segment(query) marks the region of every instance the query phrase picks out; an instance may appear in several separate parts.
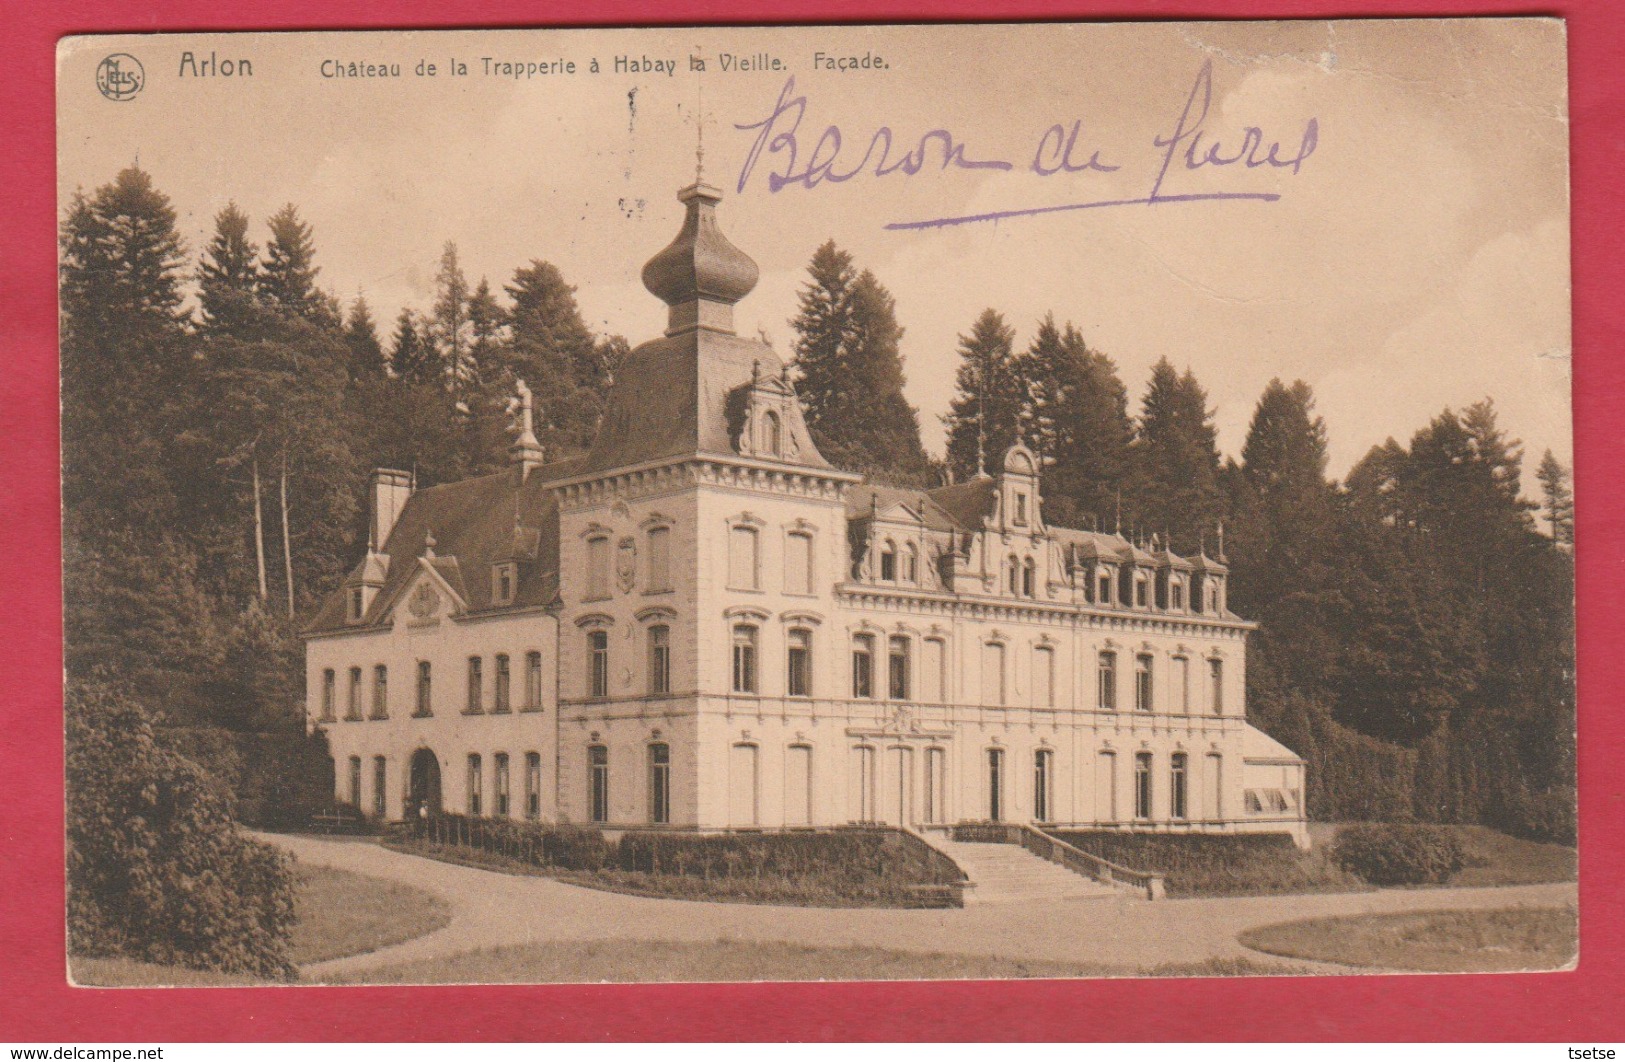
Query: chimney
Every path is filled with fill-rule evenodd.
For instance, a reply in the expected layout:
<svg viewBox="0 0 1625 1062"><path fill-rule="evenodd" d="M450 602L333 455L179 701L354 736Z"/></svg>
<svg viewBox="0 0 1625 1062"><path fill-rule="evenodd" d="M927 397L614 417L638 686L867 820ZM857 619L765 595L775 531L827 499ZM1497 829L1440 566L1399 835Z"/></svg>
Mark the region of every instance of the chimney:
<svg viewBox="0 0 1625 1062"><path fill-rule="evenodd" d="M379 468L371 474L369 538L368 548L370 553L376 553L381 551L414 489L414 477L412 473L398 470Z"/></svg>

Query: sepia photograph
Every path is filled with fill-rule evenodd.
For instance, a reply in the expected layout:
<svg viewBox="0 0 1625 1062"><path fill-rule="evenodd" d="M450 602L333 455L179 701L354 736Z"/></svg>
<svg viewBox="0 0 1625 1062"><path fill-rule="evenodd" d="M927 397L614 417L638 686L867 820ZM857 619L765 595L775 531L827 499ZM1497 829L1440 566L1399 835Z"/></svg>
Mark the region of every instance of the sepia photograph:
<svg viewBox="0 0 1625 1062"><path fill-rule="evenodd" d="M1564 21L1524 18L136 34L62 37L56 55L68 980L82 988L1330 976L1568 971L1579 961L1568 91Z"/></svg>

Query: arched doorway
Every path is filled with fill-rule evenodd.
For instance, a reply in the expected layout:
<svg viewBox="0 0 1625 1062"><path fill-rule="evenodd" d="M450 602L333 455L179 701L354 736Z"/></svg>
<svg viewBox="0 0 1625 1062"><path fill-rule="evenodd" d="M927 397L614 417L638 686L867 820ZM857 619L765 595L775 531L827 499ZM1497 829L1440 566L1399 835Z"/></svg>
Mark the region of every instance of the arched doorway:
<svg viewBox="0 0 1625 1062"><path fill-rule="evenodd" d="M438 814L442 809L442 796L440 770L437 756L429 748L420 748L413 755L410 762L408 797L406 813L409 818L421 817L425 814Z"/></svg>

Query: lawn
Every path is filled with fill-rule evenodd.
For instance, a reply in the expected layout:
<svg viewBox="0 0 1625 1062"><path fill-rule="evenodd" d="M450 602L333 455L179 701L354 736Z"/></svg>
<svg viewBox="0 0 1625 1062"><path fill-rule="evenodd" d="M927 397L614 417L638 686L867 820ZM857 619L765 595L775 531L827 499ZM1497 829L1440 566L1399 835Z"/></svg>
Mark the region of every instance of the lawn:
<svg viewBox="0 0 1625 1062"><path fill-rule="evenodd" d="M450 918L449 904L432 894L409 886L326 867L301 865L297 869L296 925L291 938L292 960L301 965L375 950L421 936L446 926ZM269 983L247 976L148 963L117 957L72 957L71 968L75 984L116 987L145 987L168 986L199 987L264 984Z"/></svg>
<svg viewBox="0 0 1625 1062"><path fill-rule="evenodd" d="M1572 964L1577 955L1577 913L1573 907L1555 908L1516 907L1504 909L1413 912L1305 920L1265 926L1242 933L1238 939L1245 946L1269 955L1391 970L1427 972L1497 972L1562 969Z"/></svg>
<svg viewBox="0 0 1625 1062"><path fill-rule="evenodd" d="M1243 959L1160 966L1146 970L1105 964L1028 961L943 953L914 953L867 947L823 947L723 939L712 942L580 941L508 947L470 952L451 957L400 964L336 979L333 983L368 984L674 982L822 981L827 980L911 980L1144 976L1212 976L1289 975L1300 971L1284 963Z"/></svg>

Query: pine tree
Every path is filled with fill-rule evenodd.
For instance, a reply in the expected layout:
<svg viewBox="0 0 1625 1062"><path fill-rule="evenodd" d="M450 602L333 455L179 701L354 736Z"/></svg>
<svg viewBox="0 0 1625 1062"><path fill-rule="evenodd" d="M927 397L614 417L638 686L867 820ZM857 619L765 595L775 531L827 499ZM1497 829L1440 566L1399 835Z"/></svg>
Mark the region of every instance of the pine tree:
<svg viewBox="0 0 1625 1062"><path fill-rule="evenodd" d="M1171 534L1174 550L1188 554L1199 547L1203 536L1222 522L1224 498L1219 485L1220 464L1212 413L1207 407L1207 395L1189 369L1181 377L1165 357L1156 364L1142 407L1137 434L1132 450L1131 500L1128 506L1136 532Z"/></svg>
<svg viewBox="0 0 1625 1062"><path fill-rule="evenodd" d="M258 248L248 237L249 218L232 202L216 214L216 234L206 249L198 271L201 330L206 334L240 334L253 327L257 318L257 288L259 281Z"/></svg>
<svg viewBox="0 0 1625 1062"><path fill-rule="evenodd" d="M1058 329L1052 315L1046 315L1029 347L1017 360L1016 372L1027 388L1022 432L1047 462L1042 481L1046 509L1050 522L1064 526L1096 526L1112 512L1125 481L1133 429L1127 410L1127 393L1110 358L1091 350L1071 322Z"/></svg>
<svg viewBox="0 0 1625 1062"><path fill-rule="evenodd" d="M1570 478L1568 470L1556 459L1548 448L1544 453L1536 473L1542 489L1543 506L1542 515L1548 525L1552 541L1561 545L1572 546L1574 539L1573 519L1574 515L1573 495L1569 483Z"/></svg>
<svg viewBox="0 0 1625 1062"><path fill-rule="evenodd" d="M447 372L447 385L458 407L466 411L472 393L478 388L481 368L471 356L472 337L468 303L469 299L468 284L460 266L456 244L448 241L444 247L436 280L436 297L429 323L429 336L437 352L439 362Z"/></svg>
<svg viewBox="0 0 1625 1062"><path fill-rule="evenodd" d="M267 244L261 268L260 293L267 304L291 315L315 319L322 315L323 300L314 283L320 268L314 265L314 246L311 226L301 220L296 207L290 202L269 219L271 238Z"/></svg>
<svg viewBox="0 0 1625 1062"><path fill-rule="evenodd" d="M390 351L390 366L394 376L409 383L442 385L443 374L435 353L423 334L426 329L420 325L418 317L407 307L400 312Z"/></svg>
<svg viewBox="0 0 1625 1062"><path fill-rule="evenodd" d="M386 361L369 306L364 297L358 296L351 306L345 325L345 338L350 354L350 374L352 380L370 376L382 375L385 371Z"/></svg>
<svg viewBox="0 0 1625 1062"><path fill-rule="evenodd" d="M1025 401L1022 384L1016 373L1013 346L1015 332L998 312L988 308L977 318L969 334L960 336L960 362L956 375L956 393L946 417L948 466L957 478L964 479L996 466L1006 450L1018 440Z"/></svg>
<svg viewBox="0 0 1625 1062"><path fill-rule="evenodd" d="M790 323L798 335L794 345L797 386L813 441L825 458L842 468L871 473L892 482L925 484L932 479L932 465L919 440L917 412L903 393L905 382L900 344L903 332L896 319L894 298L870 270L856 275L850 257L831 241L818 248L809 266L809 278L800 295L800 314Z"/></svg>
<svg viewBox="0 0 1625 1062"><path fill-rule="evenodd" d="M525 380L537 397L536 429L539 440L550 454L586 448L593 439L611 379L605 353L582 319L572 288L552 263L536 260L518 270L506 290L511 299L508 365L514 375Z"/></svg>

